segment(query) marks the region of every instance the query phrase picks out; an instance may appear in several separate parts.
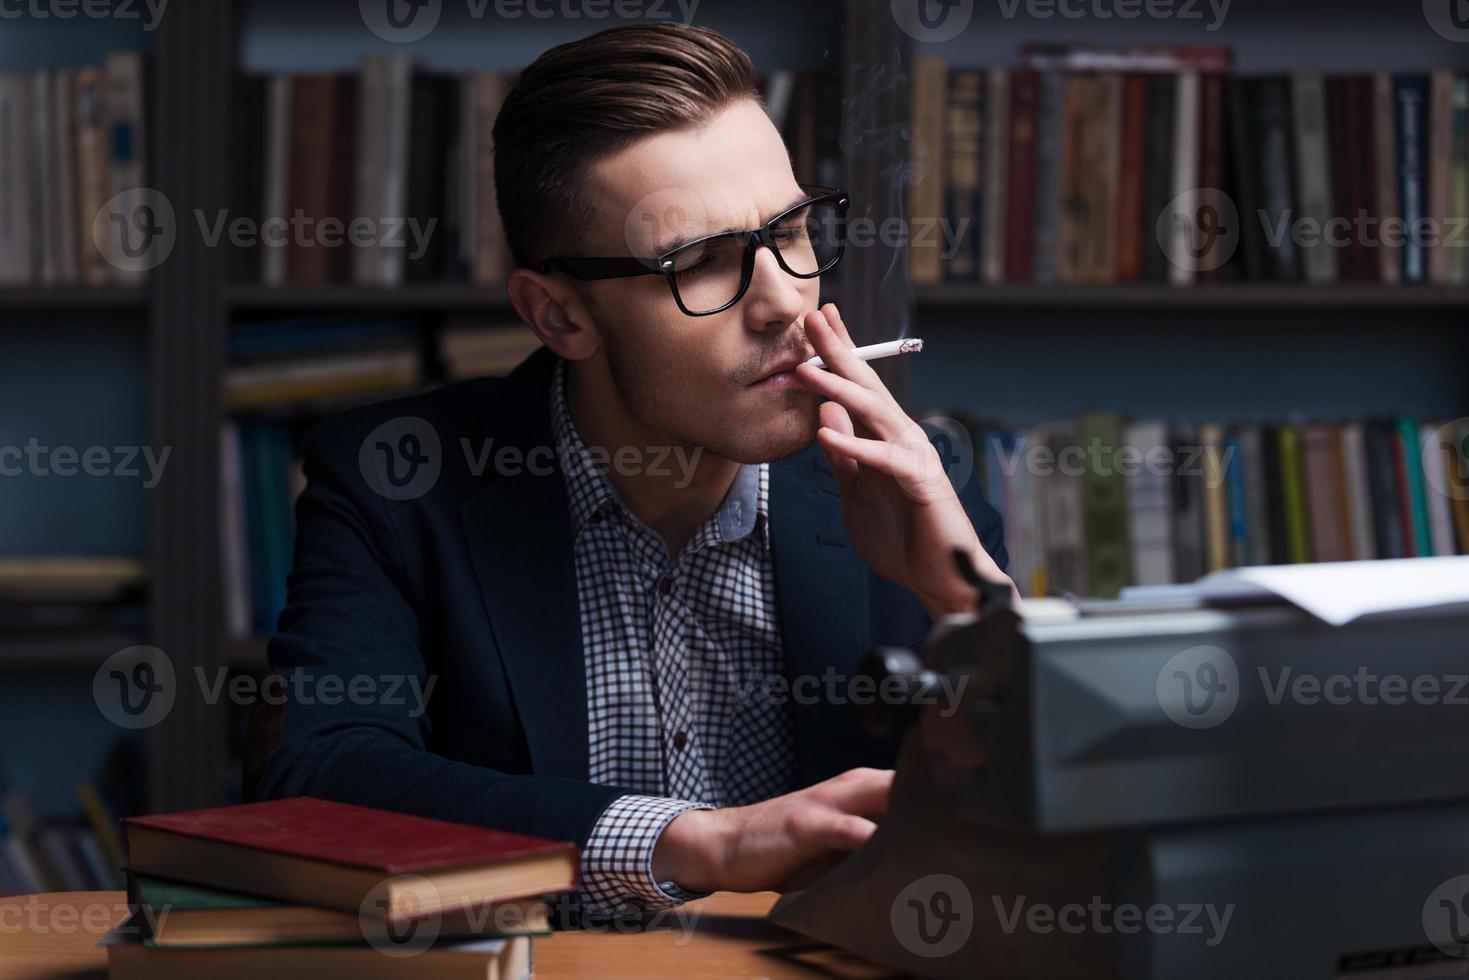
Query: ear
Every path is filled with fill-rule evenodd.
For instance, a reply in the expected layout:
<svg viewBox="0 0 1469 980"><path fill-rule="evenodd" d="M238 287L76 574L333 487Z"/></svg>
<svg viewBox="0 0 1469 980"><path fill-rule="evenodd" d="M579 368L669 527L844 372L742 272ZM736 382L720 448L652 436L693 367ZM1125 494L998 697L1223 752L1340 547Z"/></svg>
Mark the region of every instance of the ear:
<svg viewBox="0 0 1469 980"><path fill-rule="evenodd" d="M510 300L520 317L554 353L569 360L581 360L592 356L601 346L594 322L573 289L549 276L540 274L524 268L516 268L511 272L507 285Z"/></svg>

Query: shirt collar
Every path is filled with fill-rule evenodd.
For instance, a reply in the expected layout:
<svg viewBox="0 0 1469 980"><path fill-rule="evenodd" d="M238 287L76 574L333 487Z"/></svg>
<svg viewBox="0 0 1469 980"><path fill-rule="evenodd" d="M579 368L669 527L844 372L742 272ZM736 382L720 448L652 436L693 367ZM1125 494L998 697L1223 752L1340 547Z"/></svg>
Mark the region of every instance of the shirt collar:
<svg viewBox="0 0 1469 980"><path fill-rule="evenodd" d="M574 529L578 535L591 523L601 519L610 511L618 511L635 521L596 459L589 453L581 439L570 414L565 381L566 361L559 358L553 370L550 396L553 427L563 468ZM739 540L758 528L763 545L769 546L768 515L769 463L742 464L718 512L696 532L690 548Z"/></svg>

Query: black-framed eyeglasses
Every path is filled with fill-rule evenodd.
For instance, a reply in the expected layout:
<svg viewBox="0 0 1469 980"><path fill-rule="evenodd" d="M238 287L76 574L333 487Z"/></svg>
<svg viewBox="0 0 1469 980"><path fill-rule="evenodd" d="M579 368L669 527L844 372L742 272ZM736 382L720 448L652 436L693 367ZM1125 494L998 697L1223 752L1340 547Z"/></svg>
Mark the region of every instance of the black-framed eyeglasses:
<svg viewBox="0 0 1469 980"><path fill-rule="evenodd" d="M845 250L848 195L842 190L803 184L799 187L811 197L771 218L760 228L723 232L691 241L655 257L559 257L547 259L533 268L542 275L558 269L579 280L598 280L646 275L664 275L681 311L690 316L712 315L730 308L742 298L751 283L757 248L768 246L782 269L791 276L810 280L838 264Z"/></svg>

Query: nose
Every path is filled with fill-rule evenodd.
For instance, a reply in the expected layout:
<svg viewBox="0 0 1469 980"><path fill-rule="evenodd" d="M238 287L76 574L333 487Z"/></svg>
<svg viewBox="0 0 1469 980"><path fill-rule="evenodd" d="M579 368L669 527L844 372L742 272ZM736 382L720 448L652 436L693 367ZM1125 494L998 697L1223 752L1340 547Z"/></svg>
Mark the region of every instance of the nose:
<svg viewBox="0 0 1469 980"><path fill-rule="evenodd" d="M803 280L789 275L780 266L769 247L758 247L755 252L751 282L742 303L747 327L755 331L783 330L799 317L807 306L805 291L819 289L819 279Z"/></svg>

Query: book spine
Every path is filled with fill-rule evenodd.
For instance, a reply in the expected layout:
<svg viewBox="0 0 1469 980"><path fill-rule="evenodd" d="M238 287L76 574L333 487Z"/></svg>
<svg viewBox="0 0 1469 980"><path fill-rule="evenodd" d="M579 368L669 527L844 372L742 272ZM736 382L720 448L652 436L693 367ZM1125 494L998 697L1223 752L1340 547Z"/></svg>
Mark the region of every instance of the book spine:
<svg viewBox="0 0 1469 980"><path fill-rule="evenodd" d="M142 56L132 51L107 55L103 67L106 83L108 124L108 156L109 190L112 195L122 195L121 213L131 215L141 200L146 181L144 118L143 67ZM116 282L134 284L144 282L147 273L139 270L112 268L110 277Z"/></svg>
<svg viewBox="0 0 1469 980"><path fill-rule="evenodd" d="M912 91L914 130L911 144L909 165L912 182L909 186L909 259L910 280L915 284L930 285L943 281L942 254L930 244L922 244L919 239L942 219L944 208L945 175L943 171L944 151L943 133L947 83L947 64L942 58L922 57L915 68Z"/></svg>
<svg viewBox="0 0 1469 980"><path fill-rule="evenodd" d="M1423 243L1416 231L1427 214L1425 161L1426 143L1424 111L1426 80L1422 75L1400 75L1394 80L1397 110L1395 130L1398 142L1399 199L1405 234L1402 256L1401 281L1409 283L1423 282L1426 276L1426 257Z"/></svg>
<svg viewBox="0 0 1469 980"><path fill-rule="evenodd" d="M1176 82L1175 76L1159 74L1149 78L1149 114L1147 140L1146 225L1142 230L1143 264L1143 278L1149 282L1167 282L1169 277L1168 240L1169 230L1158 231L1157 220L1168 208L1172 193Z"/></svg>
<svg viewBox="0 0 1469 980"><path fill-rule="evenodd" d="M1374 197L1376 213L1385 227L1401 220L1398 177L1394 87L1392 76L1386 73L1375 73L1371 80L1371 92L1373 117ZM1379 279L1385 283L1394 284L1400 281L1403 260L1400 243L1386 238L1379 246L1377 254Z"/></svg>
<svg viewBox="0 0 1469 980"><path fill-rule="evenodd" d="M1312 559L1312 545L1302 449L1299 429L1294 424L1285 424L1279 428L1279 442L1281 489L1284 505L1288 558L1291 563L1309 563Z"/></svg>
<svg viewBox="0 0 1469 980"><path fill-rule="evenodd" d="M1340 195L1346 185L1332 173L1331 160L1344 161L1344 152L1331 153L1328 148L1331 137L1345 136L1339 125L1328 129L1327 81L1320 73L1300 73L1291 78L1296 176L1296 186L1299 190L1299 217L1314 223L1318 231L1309 245L1303 243L1301 250L1302 266L1306 280L1315 283L1329 283L1337 279L1337 269L1333 246L1327 240L1327 226L1334 214L1345 214Z"/></svg>
<svg viewBox="0 0 1469 980"><path fill-rule="evenodd" d="M1469 281L1469 228L1465 227L1469 219L1469 77L1459 76L1454 81L1452 107L1453 112L1450 187L1449 225L1445 232L1449 236L1451 257L1448 267L1448 283L1461 286Z"/></svg>
<svg viewBox="0 0 1469 980"><path fill-rule="evenodd" d="M1061 215L1061 171L1064 124L1064 77L1055 71L1041 75L1038 98L1035 161L1031 271L1033 282L1052 283L1058 279L1059 242Z"/></svg>
<svg viewBox="0 0 1469 980"><path fill-rule="evenodd" d="M1217 571L1230 567L1230 548L1228 492L1225 474L1224 441L1224 427L1216 422L1201 426L1200 432L1203 452L1204 478L1205 543L1206 566L1209 571Z"/></svg>
<svg viewBox="0 0 1469 980"><path fill-rule="evenodd" d="M384 120L385 149L382 157L383 169L378 206L369 213L375 220L385 223L401 221L407 214L408 155L412 109L411 87L412 75L411 61L407 55L385 55L386 110ZM379 245L374 249L377 284L395 288L403 283L406 276L408 243L404 235L388 236L380 231Z"/></svg>
<svg viewBox="0 0 1469 980"><path fill-rule="evenodd" d="M28 86L28 76L20 74L0 75L0 285L23 285L32 282L35 273L34 240L37 231L34 227L32 204L35 198L32 163L28 150L31 125L30 117L32 101Z"/></svg>
<svg viewBox="0 0 1469 980"><path fill-rule="evenodd" d="M291 78L285 75L273 75L267 83L266 157L263 200L264 223L261 238L261 283L274 287L284 285L287 279L288 245L273 234L266 234L265 229L272 223L278 224L288 220L288 188L291 154Z"/></svg>
<svg viewBox="0 0 1469 980"><path fill-rule="evenodd" d="M1297 281L1301 278L1299 253L1290 230L1290 222L1294 212L1292 134L1289 82L1285 77L1266 77L1256 83L1252 108L1254 143L1258 148L1260 167L1261 220L1269 224L1269 229L1265 232L1267 277L1274 280Z"/></svg>
<svg viewBox="0 0 1469 980"><path fill-rule="evenodd" d="M1429 522L1419 428L1417 421L1410 418L1398 418L1397 426L1402 463L1403 483L1406 501L1406 524L1410 526L1415 554L1419 556L1432 556L1434 552Z"/></svg>
<svg viewBox="0 0 1469 980"><path fill-rule="evenodd" d="M1224 195L1227 189L1226 172L1227 147L1226 142L1225 78L1221 74L1205 73L1200 78L1200 138L1199 161L1200 186L1208 194ZM1198 277L1202 282L1220 282L1225 276L1224 263L1214 263L1211 256L1206 268L1199 270ZM1201 203L1209 201L1206 196Z"/></svg>
<svg viewBox="0 0 1469 980"><path fill-rule="evenodd" d="M1010 185L1007 197L1008 212L1005 250L1006 280L1013 282L1029 282L1033 274L1032 221L1036 188L1036 168L1038 115L1041 80L1039 74L1032 70L1022 69L1014 72L1011 81L1011 107L1010 112L1011 134L1007 168Z"/></svg>
<svg viewBox="0 0 1469 980"><path fill-rule="evenodd" d="M93 222L109 196L107 190L105 85L100 67L83 67L76 71L73 85L77 149L77 218L81 280L88 286L98 286L110 281L109 268L101 253L93 233ZM6 141L0 137L0 162L4 161ZM0 239L3 239L5 222L0 220Z"/></svg>
<svg viewBox="0 0 1469 980"><path fill-rule="evenodd" d="M75 109L73 93L76 72L64 70L54 72L52 96L55 109L55 124L53 131L56 178L53 197L49 202L55 230L57 282L72 285L80 280L77 199L77 153Z"/></svg>
<svg viewBox="0 0 1469 980"><path fill-rule="evenodd" d="M999 284L1005 280L1006 264L1006 237L1009 203L1006 199L1009 191L1009 144L1011 133L1009 114L1011 102L1010 92L1011 72L1005 69L991 69L987 74L984 179L985 185L981 239L982 280L988 284Z"/></svg>
<svg viewBox="0 0 1469 980"><path fill-rule="evenodd" d="M1256 156L1250 134L1249 107L1251 89L1247 79L1236 76L1229 79L1228 99L1229 137L1233 185L1240 225L1239 248L1245 279L1256 282L1265 278L1264 243L1263 231L1258 216L1260 198Z"/></svg>
<svg viewBox="0 0 1469 980"><path fill-rule="evenodd" d="M1196 72L1184 72L1178 77L1174 109L1175 113L1172 188L1172 197L1197 200L1199 185L1200 115L1200 75ZM1169 241L1168 260L1168 282L1176 286L1187 286L1196 279L1191 257L1194 246L1193 221L1175 222Z"/></svg>
<svg viewBox="0 0 1469 980"><path fill-rule="evenodd" d="M1455 78L1452 71L1439 70L1429 76L1429 111L1426 129L1428 134L1428 196L1427 213L1433 220L1434 234L1427 249L1428 281L1437 284L1449 284L1452 259L1450 248L1445 243L1452 205L1453 93Z"/></svg>
<svg viewBox="0 0 1469 980"><path fill-rule="evenodd" d="M1352 548L1350 557L1354 560L1369 560L1377 557L1377 535L1374 526L1373 512L1364 429L1361 423L1349 423L1342 426L1339 436L1344 478L1346 507L1350 523Z"/></svg>
<svg viewBox="0 0 1469 980"><path fill-rule="evenodd" d="M1114 249L1115 253L1116 280L1120 282L1139 282L1142 278L1143 256L1143 235L1152 233L1151 222L1146 221L1144 205L1148 141L1149 81L1146 75L1135 73L1125 76L1123 83L1120 147L1121 160L1118 183Z"/></svg>
<svg viewBox="0 0 1469 980"><path fill-rule="evenodd" d="M981 205L982 201L981 154L983 91L983 75L978 72L953 72L949 80L947 126L944 139L946 158L944 171L947 177L945 219L953 239L953 252L944 266L944 274L947 280L974 281L979 280ZM930 248L938 236L930 236Z"/></svg>
<svg viewBox="0 0 1469 980"><path fill-rule="evenodd" d="M1086 535L1088 578L1093 594L1103 597L1115 597L1128 582L1128 550L1126 526L1126 507L1124 478L1116 466L1089 466L1082 478L1083 508ZM1116 459L1121 448L1122 432L1120 418L1114 415L1084 414L1077 429L1088 458Z"/></svg>

